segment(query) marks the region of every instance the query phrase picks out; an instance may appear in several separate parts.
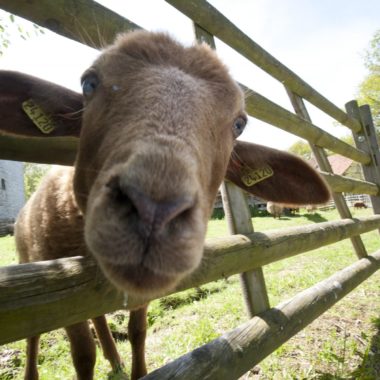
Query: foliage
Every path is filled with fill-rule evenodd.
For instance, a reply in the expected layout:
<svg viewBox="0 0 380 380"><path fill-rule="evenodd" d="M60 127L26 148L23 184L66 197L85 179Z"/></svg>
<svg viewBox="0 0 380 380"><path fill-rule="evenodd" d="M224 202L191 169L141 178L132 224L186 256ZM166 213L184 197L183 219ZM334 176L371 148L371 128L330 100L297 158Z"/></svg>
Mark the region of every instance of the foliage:
<svg viewBox="0 0 380 380"><path fill-rule="evenodd" d="M214 220L220 220L224 219L225 216L223 208L221 208L217 207L219 208L214 208L213 212L211 216L211 219Z"/></svg>
<svg viewBox="0 0 380 380"><path fill-rule="evenodd" d="M253 205L249 205L249 208L251 217L261 217L268 216L268 212L265 210L259 210L256 205L252 206ZM213 212L211 216L211 220L223 220L225 216L224 209L222 208L214 208Z"/></svg>
<svg viewBox="0 0 380 380"><path fill-rule="evenodd" d="M29 199L30 197L37 188L42 178L47 172L50 168L50 165L29 163L24 163L24 183L26 198Z"/></svg>
<svg viewBox="0 0 380 380"><path fill-rule="evenodd" d="M3 266L16 264L16 260L15 245L14 238L15 237L11 236L0 237L0 247L1 251L0 260L0 267Z"/></svg>
<svg viewBox="0 0 380 380"><path fill-rule="evenodd" d="M371 110L374 123L377 130L378 138L380 142L380 29L375 32L375 33L365 54L364 63L368 70L368 74L364 79L359 86L359 92L357 96L360 105L366 104L370 105ZM287 150L307 160L311 158L312 154L309 144L302 140L298 140ZM351 134L340 138L343 141L351 145L355 145ZM334 153L326 150L327 156Z"/></svg>
<svg viewBox="0 0 380 380"><path fill-rule="evenodd" d="M349 135L342 136L341 135L340 140L350 145L355 146L354 140L352 134L347 134Z"/></svg>
<svg viewBox="0 0 380 380"><path fill-rule="evenodd" d="M310 146L308 143L302 140L298 140L290 146L288 150L288 151L301 157L307 160L311 158L312 154Z"/></svg>
<svg viewBox="0 0 380 380"><path fill-rule="evenodd" d="M9 46L11 42L11 37L15 34L19 36L20 38L25 40L33 36L37 36L45 33L43 28L42 28L36 24L25 21L21 21L21 19L13 15L3 11L1 11L0 16L0 56L4 55L4 52Z"/></svg>
<svg viewBox="0 0 380 380"><path fill-rule="evenodd" d="M373 118L375 126L380 134L380 29L375 32L375 33L366 52L365 61L365 65L368 70L368 74L359 86L359 90L358 99L360 104L369 104L371 108Z"/></svg>
<svg viewBox="0 0 380 380"><path fill-rule="evenodd" d="M378 29L374 34L373 38L370 42L370 46L366 52L365 63L366 67L371 71L375 72L380 73L380 29Z"/></svg>

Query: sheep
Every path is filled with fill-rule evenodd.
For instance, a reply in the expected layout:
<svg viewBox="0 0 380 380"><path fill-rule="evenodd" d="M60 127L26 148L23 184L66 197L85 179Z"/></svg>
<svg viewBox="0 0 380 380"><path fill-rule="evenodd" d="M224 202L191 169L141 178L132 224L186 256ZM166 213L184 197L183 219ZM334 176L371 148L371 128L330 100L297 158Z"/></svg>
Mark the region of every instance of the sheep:
<svg viewBox="0 0 380 380"><path fill-rule="evenodd" d="M284 210L284 208L282 205L274 203L275 202L267 202L267 207L266 205L267 212L273 216L273 218L277 218L276 217L280 219L281 216Z"/></svg>
<svg viewBox="0 0 380 380"><path fill-rule="evenodd" d="M183 46L166 34L137 31L118 36L114 44L106 49L82 77L82 95L45 81L20 73L4 71L0 73L0 99L7 99L6 107L0 103L1 128L12 130L13 135L33 135L39 138L59 136L79 136L79 145L74 167L61 167L51 171L18 216L15 234L21 263L77 255L92 256L108 280L119 290L146 299L157 297L170 290L197 268L202 259L207 224L219 186L225 177L248 192L267 200L297 204L325 202L329 197L329 191L323 179L302 160L288 153L236 139L244 130L247 120L244 105L244 95L214 52L205 45ZM95 361L95 348L87 320L66 328L71 345L74 366L79 380L92 379ZM129 334L132 345L132 380L145 375L144 346L146 331L146 306L131 312ZM21 109L22 102L28 99L37 104L54 127L52 131L44 134L36 129L35 123ZM103 316L95 320L101 343L114 368L121 363ZM38 379L36 360L38 350L38 337L28 338L28 362L25 379Z"/></svg>
<svg viewBox="0 0 380 380"><path fill-rule="evenodd" d="M286 205L284 205L283 213L287 216L295 215L300 212L298 207L289 207Z"/></svg>
<svg viewBox="0 0 380 380"><path fill-rule="evenodd" d="M305 206L307 213L315 213L316 209L317 211L317 206L315 205L313 205L309 204L311 205L306 205L306 208Z"/></svg>
<svg viewBox="0 0 380 380"><path fill-rule="evenodd" d="M354 204L354 208L356 209L367 208L366 204L363 202L355 202Z"/></svg>

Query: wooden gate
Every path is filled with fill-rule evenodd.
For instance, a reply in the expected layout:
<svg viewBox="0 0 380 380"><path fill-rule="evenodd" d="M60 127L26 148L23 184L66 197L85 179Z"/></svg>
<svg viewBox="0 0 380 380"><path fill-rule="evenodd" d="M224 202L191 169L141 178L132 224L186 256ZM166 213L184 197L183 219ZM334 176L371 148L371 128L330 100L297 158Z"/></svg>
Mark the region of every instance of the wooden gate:
<svg viewBox="0 0 380 380"><path fill-rule="evenodd" d="M241 84L247 94L247 111L252 116L305 139L309 142L322 174L331 188L335 204L342 219L330 222L263 233L254 232L243 191L228 183L223 184L222 196L231 236L206 242L204 259L200 267L177 287L176 292L197 286L234 274L241 273L247 291L246 295L250 321L146 376L145 379L229 379L239 377L338 301L380 268L380 250L369 255L359 235L380 228L379 166L380 155L369 106L358 107L355 101L347 103L345 112L333 104L242 32L216 9L204 0L165 0L194 21L196 38L215 47L213 37L218 38L283 84L294 108L294 114ZM31 336L125 307L123 296L112 288L89 259L78 257L38 263L11 266L0 268L0 326L7 326L0 330L0 344ZM139 26L91 0L70 1L60 0L19 1L0 0L0 7L60 34L99 49L103 42L110 43L117 32L139 28ZM273 307L269 306L262 266L336 242L343 239L350 239L359 260L331 277L298 294L292 299ZM44 142L18 138L0 130L0 158L5 159L67 164L72 164L77 144L76 139L44 138ZM351 130L354 137L356 148L347 144L314 125L308 113L304 99ZM333 173L324 149L330 150L362 164L365 181L344 177ZM375 216L353 219L342 193L369 194ZM148 300L130 298L128 309ZM97 32L102 29L102 42Z"/></svg>

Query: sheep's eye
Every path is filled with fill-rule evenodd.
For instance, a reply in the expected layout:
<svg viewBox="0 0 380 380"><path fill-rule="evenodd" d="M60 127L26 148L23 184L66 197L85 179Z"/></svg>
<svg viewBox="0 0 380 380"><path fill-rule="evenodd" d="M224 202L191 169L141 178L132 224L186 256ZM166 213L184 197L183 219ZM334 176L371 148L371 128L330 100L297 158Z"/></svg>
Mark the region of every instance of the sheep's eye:
<svg viewBox="0 0 380 380"><path fill-rule="evenodd" d="M96 74L92 73L85 76L82 81L82 88L83 94L86 98L90 98L94 94L97 87L99 83L99 79Z"/></svg>
<svg viewBox="0 0 380 380"><path fill-rule="evenodd" d="M233 128L233 134L235 138L239 137L242 133L244 130L247 123L247 118L244 116L240 116L234 121Z"/></svg>

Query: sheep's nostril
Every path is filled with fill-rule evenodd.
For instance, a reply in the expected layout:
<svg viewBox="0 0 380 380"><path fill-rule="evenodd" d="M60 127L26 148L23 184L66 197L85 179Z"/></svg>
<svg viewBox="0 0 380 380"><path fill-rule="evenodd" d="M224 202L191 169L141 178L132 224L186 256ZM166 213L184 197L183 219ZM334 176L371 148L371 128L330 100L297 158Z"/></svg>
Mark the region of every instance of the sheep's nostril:
<svg viewBox="0 0 380 380"><path fill-rule="evenodd" d="M119 181L112 180L107 186L111 188L114 202L121 207L127 207L129 212L134 211L137 218L133 221L138 223L138 232L145 237L159 233L171 222L177 220L184 219L189 213L194 206L195 202L194 197L186 194L173 197L169 200L161 201L154 200L146 193L134 186L130 185L125 185L121 186Z"/></svg>
<svg viewBox="0 0 380 380"><path fill-rule="evenodd" d="M138 212L137 211L132 201L129 197L127 193L123 190L120 184L119 179L118 177L114 177L105 185L110 189L109 196L113 203L119 207L124 208L122 209L128 213L128 214L134 211Z"/></svg>
<svg viewBox="0 0 380 380"><path fill-rule="evenodd" d="M193 197L188 196L184 196L172 201L158 204L156 209L154 225L156 231L160 231L171 222L175 220L183 219L190 212L194 205L194 201Z"/></svg>

